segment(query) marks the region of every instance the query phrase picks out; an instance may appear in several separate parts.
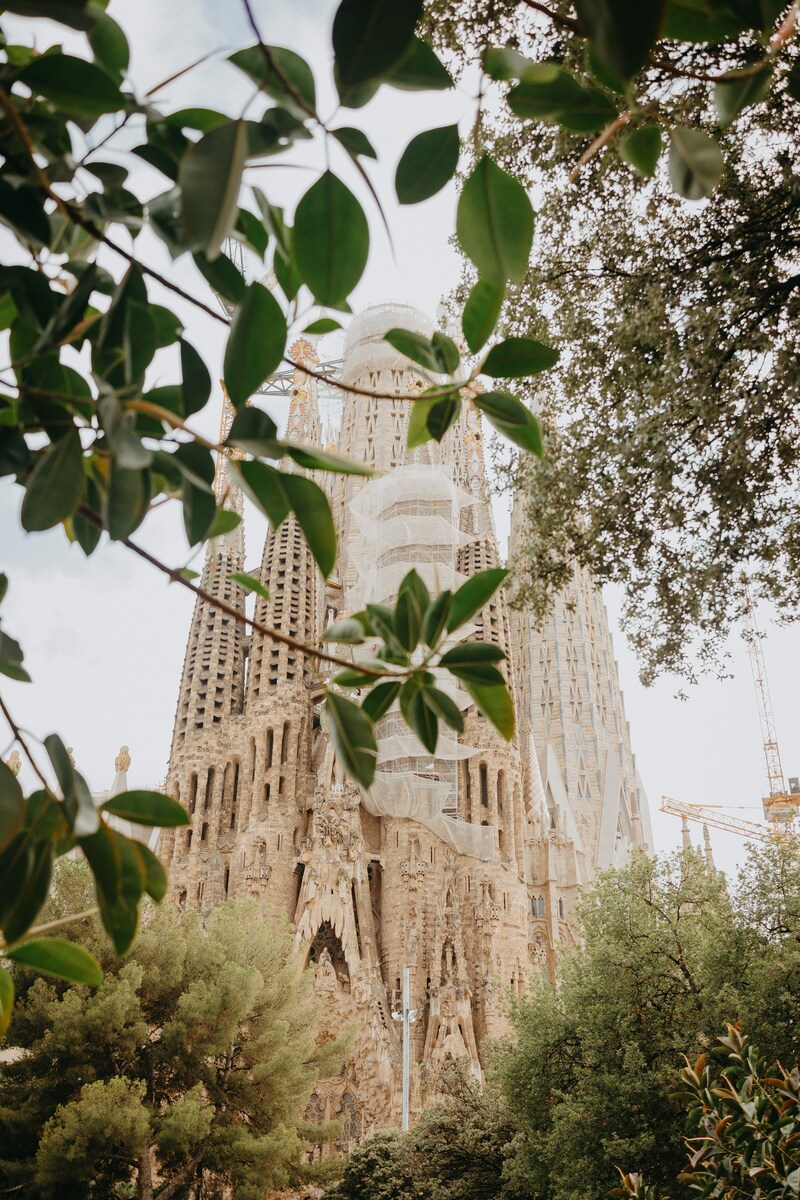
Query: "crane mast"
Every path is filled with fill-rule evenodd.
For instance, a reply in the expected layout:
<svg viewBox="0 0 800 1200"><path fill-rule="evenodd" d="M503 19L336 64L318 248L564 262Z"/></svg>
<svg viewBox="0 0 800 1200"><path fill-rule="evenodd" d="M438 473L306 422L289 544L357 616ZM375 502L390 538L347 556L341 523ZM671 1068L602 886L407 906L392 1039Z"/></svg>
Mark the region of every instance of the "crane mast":
<svg viewBox="0 0 800 1200"><path fill-rule="evenodd" d="M746 575L742 574L742 585L744 596L744 625L743 636L747 645L756 694L767 773L768 793L762 801L765 818L777 826L793 821L797 812L800 796L787 790L777 737L762 646L762 638Z"/></svg>

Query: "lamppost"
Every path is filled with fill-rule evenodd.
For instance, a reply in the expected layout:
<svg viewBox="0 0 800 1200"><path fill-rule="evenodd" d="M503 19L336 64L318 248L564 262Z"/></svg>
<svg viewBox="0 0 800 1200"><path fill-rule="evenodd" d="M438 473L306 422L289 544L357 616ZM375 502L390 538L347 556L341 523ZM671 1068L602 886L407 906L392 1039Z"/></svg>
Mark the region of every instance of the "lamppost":
<svg viewBox="0 0 800 1200"><path fill-rule="evenodd" d="M409 1130L410 1070L410 1025L416 1021L417 1015L417 1009L410 1009L410 971L409 967L404 967L402 978L402 1010L392 1012L392 1019L403 1022L402 1033L402 1128L404 1132Z"/></svg>

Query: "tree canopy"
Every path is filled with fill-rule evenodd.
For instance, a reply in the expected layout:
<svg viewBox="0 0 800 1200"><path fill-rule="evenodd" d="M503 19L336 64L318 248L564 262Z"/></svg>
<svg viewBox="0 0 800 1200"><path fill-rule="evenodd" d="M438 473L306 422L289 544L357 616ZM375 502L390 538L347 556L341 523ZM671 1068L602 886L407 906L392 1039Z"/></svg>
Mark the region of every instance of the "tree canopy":
<svg viewBox="0 0 800 1200"><path fill-rule="evenodd" d="M477 5L435 0L430 31L468 63L489 43L510 45L522 61L482 59L486 69L512 81L504 104L487 106L480 143L536 196L537 230L530 270L509 297L500 325L509 336L524 327L562 350L558 370L527 385L524 393L549 426L542 463L524 461L509 476L523 495L516 573L518 598L542 615L578 560L601 582L618 582L625 588L624 620L647 683L663 670L688 674L719 665L726 635L744 607L738 574L748 571L754 596L770 602L785 619L800 615L800 467L796 347L800 276L797 271L800 65L796 6L732 4L607 5L609 27L626 10L632 28L647 12L661 32L629 80L616 77L586 34L594 27L581 3Z"/></svg>
<svg viewBox="0 0 800 1200"><path fill-rule="evenodd" d="M122 1197L133 1183L141 1200L166 1200L204 1179L204 1195L218 1195L228 1186L239 1200L261 1200L265 1191L285 1184L298 1164L305 1144L301 1121L315 1081L340 1069L342 1043L315 1044L315 1004L311 992L311 971L299 978L287 919L262 915L256 902L228 901L203 922L196 912L179 913L168 906L150 910L131 953L119 962L94 918L76 931L102 961L106 978L96 990L47 981L20 966L15 968L19 993L8 1043L24 1053L3 1065L0 1079L0 1181L20 1197ZM73 911L91 895L87 869L66 862L58 873L54 911Z"/></svg>
<svg viewBox="0 0 800 1200"><path fill-rule="evenodd" d="M800 1037L796 1017L800 980L800 870L795 845L752 851L733 888L691 853L664 860L637 859L627 870L602 875L581 903L582 946L564 959L558 991L544 983L516 1005L513 1021L518 1041L503 1054L499 1067L510 1108L524 1135L511 1174L537 1196L561 1200L578 1195L601 1200L619 1183L618 1170L639 1172L660 1195L682 1195L678 1177L684 1165L685 1103L674 1093L685 1055L692 1062L709 1050L717 1031L739 1020L766 1057L792 1067L800 1057Z"/></svg>

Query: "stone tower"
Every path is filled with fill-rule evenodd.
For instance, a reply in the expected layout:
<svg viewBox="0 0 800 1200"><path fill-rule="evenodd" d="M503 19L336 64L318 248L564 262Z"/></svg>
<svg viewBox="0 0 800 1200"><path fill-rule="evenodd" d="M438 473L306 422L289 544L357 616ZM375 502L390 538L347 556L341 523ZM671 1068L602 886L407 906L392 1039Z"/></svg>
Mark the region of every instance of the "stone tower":
<svg viewBox="0 0 800 1200"><path fill-rule="evenodd" d="M251 896L291 916L300 961L312 960L330 1032L352 1021L358 1032L351 1060L341 1077L318 1084L308 1116L315 1120L342 1118L344 1149L372 1130L398 1121L401 1083L399 1031L391 1019L404 967L410 967L412 1005L420 1014L412 1029L412 1112L435 1096L437 1074L448 1059L463 1059L480 1078L484 1043L507 1030L504 1004L509 992L520 994L533 973L553 972L557 945L572 940L576 892L602 862L605 792L575 793L564 747L571 738L564 713L558 728L541 717L541 659L552 639L535 636L519 614L509 615L502 592L458 635L495 642L507 652L506 672L521 716L518 740L506 744L460 689L442 681L466 718L463 736L442 734L433 758L391 710L377 726L379 753L375 784L365 795L341 774L319 719L325 681L299 652L257 633L247 639L236 622L199 601L194 613L179 695L167 785L192 814L192 827L165 836L164 849L174 902L207 911L228 896ZM256 620L300 641L315 644L327 624L370 601L390 601L406 571L415 566L432 592L457 586L472 573L499 562L485 479L481 425L470 405L444 440L408 453L405 446L409 404L398 397L421 386L408 362L382 339L393 325L431 333L428 318L405 306L383 305L356 316L346 334L342 383L380 396L345 391L338 452L377 468L375 479L334 475L316 480L328 488L340 539L339 569L327 583L320 578L293 518L267 536L259 574L271 598L256 601ZM299 367L292 384L286 436L319 443L320 428L315 381L301 369L319 362L309 342L291 348ZM204 586L242 612L246 599L229 574L243 569L243 539L236 532L208 547ZM646 844L629 797L630 746L625 739L617 777L631 816L614 853ZM603 702L621 716L619 688L611 677L602 681ZM607 629L598 615L598 647L609 649ZM597 670L613 674L613 659L598 659ZM569 683L551 671L547 687ZM241 504L229 488L227 503Z"/></svg>

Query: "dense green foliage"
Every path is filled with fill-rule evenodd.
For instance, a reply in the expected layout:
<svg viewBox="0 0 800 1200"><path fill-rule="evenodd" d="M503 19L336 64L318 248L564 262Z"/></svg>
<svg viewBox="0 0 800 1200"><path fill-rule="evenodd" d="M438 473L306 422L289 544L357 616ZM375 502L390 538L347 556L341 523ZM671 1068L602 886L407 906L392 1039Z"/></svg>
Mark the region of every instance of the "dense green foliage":
<svg viewBox="0 0 800 1200"><path fill-rule="evenodd" d="M788 1070L778 1062L769 1066L739 1027L731 1026L712 1049L712 1054L723 1060L721 1070L704 1054L693 1064L688 1062L681 1074L688 1110L688 1161L679 1179L702 1198L750 1197L754 1200L793 1200L800 1188L800 1067ZM620 1192L638 1200L655 1200L659 1193L638 1174L624 1175Z"/></svg>
<svg viewBox="0 0 800 1200"><path fill-rule="evenodd" d="M431 33L463 59L477 58L486 42L509 43L538 65L534 69L498 55L486 68L512 81L507 106L487 106L481 145L532 189L537 201L537 231L531 269L511 294L500 326L507 335L538 332L562 351L558 370L523 389L548 426L542 463L522 462L514 479L525 495L515 573L519 597L542 615L579 561L599 579L624 584L626 629L636 649L646 682L662 671L694 672L719 665L727 632L743 608L737 575L746 568L756 597L767 599L789 618L800 614L800 435L796 350L800 297L796 260L800 229L800 146L796 134L800 95L796 5L701 2L666 6L659 39L627 87L606 72L583 34L591 27L582 4L489 4L434 0ZM583 129L545 103L546 92L564 88L564 67L574 75L573 102L591 88L598 103ZM699 151L708 203L697 204L690 162ZM610 5L607 13L655 15L664 5Z"/></svg>
<svg viewBox="0 0 800 1200"><path fill-rule="evenodd" d="M709 1113L695 1107L697 1087L718 1086L699 1061L699 1083L679 1092L681 1069L711 1051L716 1030L740 1021L769 1060L783 1063L780 1087L796 1088L800 1048L800 864L795 843L752 852L734 888L692 853L661 861L639 858L626 869L603 875L581 903L582 944L564 959L558 989L544 980L511 1008L516 1040L500 1046L489 1068L489 1085L483 1093L457 1073L445 1082L446 1098L423 1114L410 1135L369 1140L350 1157L336 1200L470 1200L474 1199L605 1200L620 1183L620 1171L628 1173L638 1200L687 1197L687 1133L715 1131ZM721 1137L717 1179L725 1178L725 1154L735 1134L745 1143L756 1136L731 1124ZM764 1110L775 1123L776 1083ZM728 1094L717 1096L721 1108L738 1103ZM734 1195L721 1186L702 1195Z"/></svg>
<svg viewBox="0 0 800 1200"><path fill-rule="evenodd" d="M99 956L107 974L96 990L50 982L16 967L19 995L9 1035L10 1045L25 1051L0 1071L0 1186L26 1198L127 1196L129 1184L143 1200L180 1195L204 1174L204 1196L218 1196L228 1186L239 1200L262 1200L265 1190L285 1184L305 1147L300 1123L315 1081L339 1068L342 1046L314 1044L315 1012L308 973L299 979L287 920L262 916L255 902L228 901L203 924L195 912L178 913L166 906L149 912L132 951L120 963L94 919L75 932ZM91 885L81 864L65 863L58 873L54 911L84 907Z"/></svg>
<svg viewBox="0 0 800 1200"><path fill-rule="evenodd" d="M767 1056L791 1066L800 1060L800 1028L797 1021L800 974L800 870L795 846L754 851L730 893L722 878L692 856L663 861L638 859L627 870L603 875L581 903L582 946L565 959L558 991L544 984L517 1005L513 1019L519 1041L504 1054L499 1067L509 1104L525 1135L512 1174L536 1195L554 1200L605 1198L618 1180L617 1169L640 1172L663 1195L682 1195L677 1178L684 1164L685 1103L674 1093L684 1054L692 1061L708 1050L716 1031L739 1020Z"/></svg>
<svg viewBox="0 0 800 1200"><path fill-rule="evenodd" d="M482 1087L458 1065L453 1065L437 1082L443 1098L423 1113L408 1135L388 1132L369 1139L349 1156L342 1181L328 1193L332 1200L407 1200L419 1196L427 1200L522 1200L530 1193L520 1190L506 1178L506 1165L513 1159L518 1129L497 1086Z"/></svg>

